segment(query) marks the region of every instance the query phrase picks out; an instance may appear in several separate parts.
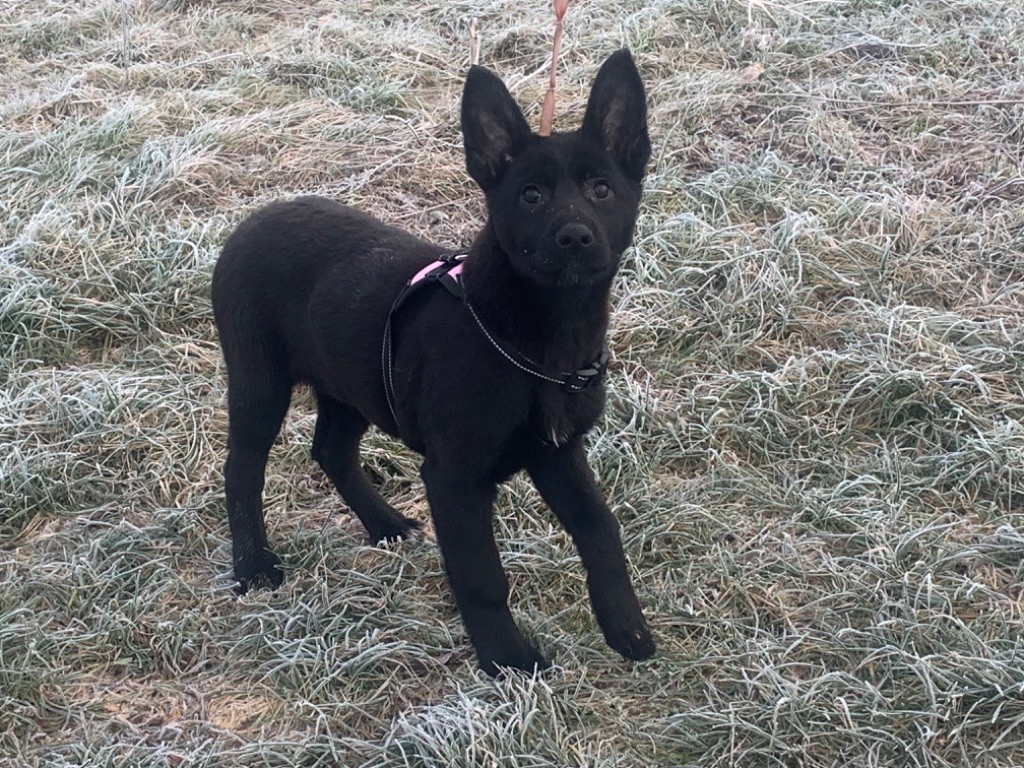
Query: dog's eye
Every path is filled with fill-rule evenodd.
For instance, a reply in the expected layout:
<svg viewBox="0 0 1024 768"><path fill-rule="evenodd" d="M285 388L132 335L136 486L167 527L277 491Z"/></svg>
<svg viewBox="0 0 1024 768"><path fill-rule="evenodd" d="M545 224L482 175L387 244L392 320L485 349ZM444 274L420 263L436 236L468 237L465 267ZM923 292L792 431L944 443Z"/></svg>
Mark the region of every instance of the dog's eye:
<svg viewBox="0 0 1024 768"><path fill-rule="evenodd" d="M592 188L595 196L600 199L607 198L611 191L610 187L607 182L600 180L595 182Z"/></svg>
<svg viewBox="0 0 1024 768"><path fill-rule="evenodd" d="M538 203L542 197L540 190L535 185L529 185L522 190L521 197L524 202L531 205Z"/></svg>

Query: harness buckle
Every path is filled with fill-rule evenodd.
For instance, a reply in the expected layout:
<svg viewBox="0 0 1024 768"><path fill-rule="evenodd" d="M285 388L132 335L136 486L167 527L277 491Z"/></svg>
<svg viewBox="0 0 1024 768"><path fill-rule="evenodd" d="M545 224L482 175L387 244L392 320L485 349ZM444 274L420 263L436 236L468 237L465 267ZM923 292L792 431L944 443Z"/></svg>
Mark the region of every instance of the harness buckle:
<svg viewBox="0 0 1024 768"><path fill-rule="evenodd" d="M567 375L563 383L563 388L570 393L579 393L601 379L607 368L609 357L609 350L605 346L596 360L586 367L575 371L571 374Z"/></svg>

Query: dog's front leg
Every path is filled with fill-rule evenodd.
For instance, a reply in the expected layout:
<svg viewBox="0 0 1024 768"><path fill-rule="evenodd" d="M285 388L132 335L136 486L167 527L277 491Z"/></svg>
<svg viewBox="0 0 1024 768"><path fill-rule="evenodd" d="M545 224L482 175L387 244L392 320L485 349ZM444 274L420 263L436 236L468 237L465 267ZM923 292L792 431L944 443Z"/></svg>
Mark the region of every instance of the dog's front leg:
<svg viewBox="0 0 1024 768"><path fill-rule="evenodd" d="M492 527L493 502L496 495L495 484L468 478L457 468L442 467L428 457L420 471L425 483L435 529L451 587L466 630L474 646L481 668L490 675L498 675L500 666L529 671L547 668L548 664L538 651L524 638L515 623L508 607L508 582L501 565Z"/></svg>
<svg viewBox="0 0 1024 768"><path fill-rule="evenodd" d="M627 658L637 660L648 658L654 654L655 646L628 576L618 525L598 489L581 440L577 439L563 447L539 457L528 465L527 470L541 495L573 538L587 573L588 590L596 618L609 646Z"/></svg>

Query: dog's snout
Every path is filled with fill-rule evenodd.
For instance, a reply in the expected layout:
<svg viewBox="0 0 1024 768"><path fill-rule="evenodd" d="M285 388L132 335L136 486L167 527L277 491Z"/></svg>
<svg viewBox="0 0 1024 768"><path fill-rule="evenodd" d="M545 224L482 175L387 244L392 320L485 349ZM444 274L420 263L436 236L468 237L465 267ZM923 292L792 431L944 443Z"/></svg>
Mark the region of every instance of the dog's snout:
<svg viewBox="0 0 1024 768"><path fill-rule="evenodd" d="M562 226L558 231L556 235L556 242L559 247L565 249L579 249L586 248L593 244L594 240L594 236L591 230L583 224L574 223Z"/></svg>

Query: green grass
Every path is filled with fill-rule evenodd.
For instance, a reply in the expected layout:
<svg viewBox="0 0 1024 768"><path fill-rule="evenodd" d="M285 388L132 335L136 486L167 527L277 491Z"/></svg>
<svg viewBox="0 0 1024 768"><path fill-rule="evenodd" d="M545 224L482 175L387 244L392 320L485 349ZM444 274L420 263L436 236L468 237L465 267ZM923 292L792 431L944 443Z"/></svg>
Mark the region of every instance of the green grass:
<svg viewBox="0 0 1024 768"><path fill-rule="evenodd" d="M294 766L576 766L1017 768L1024 763L1024 384L1024 12L1015 0L582 1L570 6L555 129L575 126L598 63L620 45L632 47L648 87L654 153L636 238L615 288L609 406L590 443L592 463L622 524L626 552L660 649L653 661L628 665L601 642L573 546L523 479L502 491L497 529L519 623L557 665L545 675L492 681L478 672L430 541L372 548L308 455L314 415L302 391L271 456L265 496L271 537L288 570L284 589L234 598L220 477L225 445L224 376L207 294L212 266L227 232L257 205L295 193L329 194L442 244L465 244L481 221L482 199L464 174L457 110L473 18L480 24L483 62L502 74L536 125L549 57L550 3L454 0L331 3L170 0L15 0L0 26L0 765L4 768ZM429 515L414 456L383 436L368 437L364 460L388 499L422 521Z"/></svg>

